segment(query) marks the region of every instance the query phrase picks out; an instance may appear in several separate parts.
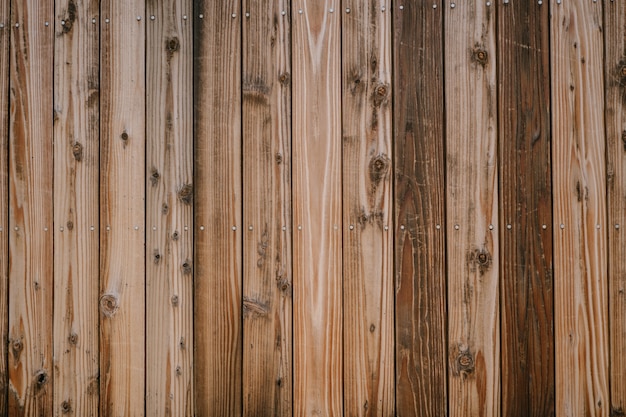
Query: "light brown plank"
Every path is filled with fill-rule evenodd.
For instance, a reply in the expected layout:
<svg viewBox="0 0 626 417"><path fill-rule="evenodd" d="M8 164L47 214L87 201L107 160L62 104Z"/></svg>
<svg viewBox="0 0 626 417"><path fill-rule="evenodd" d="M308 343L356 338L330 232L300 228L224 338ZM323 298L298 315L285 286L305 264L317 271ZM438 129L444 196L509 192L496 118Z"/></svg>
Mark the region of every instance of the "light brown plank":
<svg viewBox="0 0 626 417"><path fill-rule="evenodd" d="M556 396L556 414L566 416L608 416L609 407L608 386L608 339L606 183L605 170L602 4L580 0L576 1L551 2L551 47L552 115L553 136L552 149L555 310Z"/></svg>
<svg viewBox="0 0 626 417"><path fill-rule="evenodd" d="M293 66L293 212L294 316L294 415L340 416L343 411L342 345L342 281L341 124L341 47L340 28L341 14L337 2L330 0L308 0L292 4L293 28L292 62Z"/></svg>
<svg viewBox="0 0 626 417"><path fill-rule="evenodd" d="M239 0L200 0L195 3L194 15L203 15L203 19L194 26L194 57L195 181L196 195L194 199L195 247L194 337L195 345L195 398L197 415L241 416L242 412L242 240L241 205L242 201L241 174L241 7Z"/></svg>
<svg viewBox="0 0 626 417"><path fill-rule="evenodd" d="M146 171L146 359L146 416L193 416L193 267L193 109L193 84L192 66L193 62L192 25L198 23L198 18L192 15L191 0L153 0L146 3L147 32L146 115L147 154Z"/></svg>
<svg viewBox="0 0 626 417"><path fill-rule="evenodd" d="M13 1L11 25L3 30L11 32L10 107L10 139L9 168L10 172L9 221L11 231L9 243L9 379L9 414L13 416L52 415L52 365L53 249L52 213L53 143L52 85L54 28L52 23L46 27L44 21L53 22L54 11L53 0Z"/></svg>
<svg viewBox="0 0 626 417"><path fill-rule="evenodd" d="M244 416L290 416L292 412L292 307L291 227L291 187L291 145L290 100L291 96L290 39L290 1L265 0L261 1L245 0L242 9L251 16L243 21L243 71L242 78L243 100L243 185L245 192L243 204L243 273L243 386Z"/></svg>
<svg viewBox="0 0 626 417"><path fill-rule="evenodd" d="M54 295L54 401L53 408L55 415L68 414L87 416L98 414L99 344L98 322L99 268L99 47L99 6L96 0L62 0L55 3L55 38L54 105L55 113L54 136L54 225Z"/></svg>
<svg viewBox="0 0 626 417"><path fill-rule="evenodd" d="M101 3L101 151L100 212L101 229L100 296L99 303L101 324L100 333L100 414L107 416L140 416L144 414L145 376L145 226L145 185L143 180L145 173L145 8L143 0L119 1L106 0Z"/></svg>
<svg viewBox="0 0 626 417"><path fill-rule="evenodd" d="M500 412L500 367L498 281L499 261L498 235L497 122L495 24L495 5L487 6L485 2L460 2L445 4L445 58L447 223L446 227L447 239L449 355L449 416L497 416Z"/></svg>
<svg viewBox="0 0 626 417"><path fill-rule="evenodd" d="M391 90L391 16L390 2L370 1L348 3L342 13L342 69L343 89L342 106L343 126L342 133L343 159L343 298L344 328L343 340L344 356L344 414L352 416L390 416L395 414L394 363L393 220L392 201Z"/></svg>

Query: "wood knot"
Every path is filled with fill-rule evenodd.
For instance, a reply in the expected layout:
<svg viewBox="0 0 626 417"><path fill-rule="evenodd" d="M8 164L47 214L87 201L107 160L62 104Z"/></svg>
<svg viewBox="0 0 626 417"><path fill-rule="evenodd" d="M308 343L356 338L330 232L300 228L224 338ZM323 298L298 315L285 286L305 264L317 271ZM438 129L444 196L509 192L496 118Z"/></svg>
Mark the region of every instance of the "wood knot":
<svg viewBox="0 0 626 417"><path fill-rule="evenodd" d="M283 157L281 153L276 153L275 159L277 163L277 164L281 164L283 161Z"/></svg>
<svg viewBox="0 0 626 417"><path fill-rule="evenodd" d="M173 241L177 241L179 238L179 232L177 231L175 231L173 232L171 237Z"/></svg>
<svg viewBox="0 0 626 417"><path fill-rule="evenodd" d="M276 381L276 383L278 387L282 387L282 378L278 378Z"/></svg>
<svg viewBox="0 0 626 417"><path fill-rule="evenodd" d="M380 96L386 96L387 94L387 87L383 85L380 86L376 88L376 93Z"/></svg>
<svg viewBox="0 0 626 417"><path fill-rule="evenodd" d="M171 303L174 307L178 306L179 302L179 298L178 295L173 295L171 298Z"/></svg>
<svg viewBox="0 0 626 417"><path fill-rule="evenodd" d="M79 162L82 161L83 155L83 145L76 141L72 147L72 152L75 159L75 160Z"/></svg>
<svg viewBox="0 0 626 417"><path fill-rule="evenodd" d="M389 93L389 86L383 83L379 83L374 89L373 92L372 99L374 107L379 107L388 99Z"/></svg>
<svg viewBox="0 0 626 417"><path fill-rule="evenodd" d="M38 390L40 390L47 384L49 380L47 371L43 369L37 372L34 379L35 381L35 385Z"/></svg>
<svg viewBox="0 0 626 417"><path fill-rule="evenodd" d="M389 158L384 154L380 154L371 160L369 166L369 173L370 179L373 184L378 184L387 174L389 170L390 162Z"/></svg>
<svg viewBox="0 0 626 417"><path fill-rule="evenodd" d="M459 372L470 373L474 372L474 361L472 355L468 352L462 352L457 358L457 363Z"/></svg>
<svg viewBox="0 0 626 417"><path fill-rule="evenodd" d="M471 271L475 271L477 267L481 276L490 269L492 263L492 259L491 255L488 250L484 249L477 249L469 252L467 259Z"/></svg>
<svg viewBox="0 0 626 417"><path fill-rule="evenodd" d="M488 60L488 54L486 50L482 49L475 49L473 53L473 57L476 62L481 65L484 66L487 64Z"/></svg>
<svg viewBox="0 0 626 417"><path fill-rule="evenodd" d="M180 48L180 43L178 37L174 37L169 39L166 42L166 48L168 52L170 55L179 50Z"/></svg>
<svg viewBox="0 0 626 417"><path fill-rule="evenodd" d="M623 407L616 408L612 407L611 410L610 417L622 417L626 416L626 414L622 408Z"/></svg>
<svg viewBox="0 0 626 417"><path fill-rule="evenodd" d="M72 332L68 337L68 342L72 345L77 345L78 341L78 335L74 332Z"/></svg>
<svg viewBox="0 0 626 417"><path fill-rule="evenodd" d="M180 337L179 342L179 347L181 350L185 350L186 346L185 339L184 337Z"/></svg>
<svg viewBox="0 0 626 417"><path fill-rule="evenodd" d="M621 138L623 143L624 149L625 152L626 150L626 130L622 132Z"/></svg>
<svg viewBox="0 0 626 417"><path fill-rule="evenodd" d="M117 295L111 294L103 294L100 299L100 309L103 315L110 318L114 316L118 309L119 308Z"/></svg>
<svg viewBox="0 0 626 417"><path fill-rule="evenodd" d="M129 137L128 133L125 130L120 136L121 141L122 140L123 145L124 149L126 147L128 143Z"/></svg>
<svg viewBox="0 0 626 417"><path fill-rule="evenodd" d="M160 178L160 174L156 168L152 168L150 177L150 181L152 185L152 186L156 186L158 183Z"/></svg>
<svg viewBox="0 0 626 417"><path fill-rule="evenodd" d="M62 33L65 34L70 32L76 19L77 7L74 1L70 1L66 13L66 17L62 21Z"/></svg>
<svg viewBox="0 0 626 417"><path fill-rule="evenodd" d="M177 376L183 375L182 374L182 368L179 366L177 366L175 371Z"/></svg>
<svg viewBox="0 0 626 417"><path fill-rule="evenodd" d="M188 275L192 273L192 265L190 260L185 260L181 266L182 268L183 274Z"/></svg>
<svg viewBox="0 0 626 417"><path fill-rule="evenodd" d="M156 248L153 252L153 260L154 264L159 264L161 259L161 256L158 250Z"/></svg>
<svg viewBox="0 0 626 417"><path fill-rule="evenodd" d="M67 229L70 231L72 231L74 227L74 225L72 221L68 221L66 224Z"/></svg>
<svg viewBox="0 0 626 417"><path fill-rule="evenodd" d="M374 333L376 328L374 324L371 324L369 330L372 333Z"/></svg>
<svg viewBox="0 0 626 417"><path fill-rule="evenodd" d="M21 338L19 339L14 339L11 344L11 347L13 351L13 357L14 355L16 361L18 361L21 353L23 349L24 348L22 339Z"/></svg>
<svg viewBox="0 0 626 417"><path fill-rule="evenodd" d="M279 80L280 84L284 86L287 86L290 82L290 74L286 72L285 72L281 74L280 73Z"/></svg>
<svg viewBox="0 0 626 417"><path fill-rule="evenodd" d="M620 70L621 75L626 77L626 66L622 66Z"/></svg>
<svg viewBox="0 0 626 417"><path fill-rule="evenodd" d="M163 215L167 215L169 212L169 207L167 203L163 203L161 211Z"/></svg>
<svg viewBox="0 0 626 417"><path fill-rule="evenodd" d="M70 400L66 400L62 402L61 407L61 412L64 414L68 414L72 412L73 411L72 408L71 402Z"/></svg>
<svg viewBox="0 0 626 417"><path fill-rule="evenodd" d="M192 184L184 184L178 191L177 195L179 200L184 204L186 205L190 205L192 203L193 199L193 188Z"/></svg>

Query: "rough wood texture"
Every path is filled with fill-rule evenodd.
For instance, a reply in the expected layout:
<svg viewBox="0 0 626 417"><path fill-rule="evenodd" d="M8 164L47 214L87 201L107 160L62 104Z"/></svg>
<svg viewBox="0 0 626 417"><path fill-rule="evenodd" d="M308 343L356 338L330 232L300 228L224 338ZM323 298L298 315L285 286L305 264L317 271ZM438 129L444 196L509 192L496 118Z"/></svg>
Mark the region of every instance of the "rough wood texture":
<svg viewBox="0 0 626 417"><path fill-rule="evenodd" d="M190 0L151 0L146 2L146 17L150 19L146 29L147 44L146 115L147 154L146 165L146 348L146 416L193 416L193 233L193 103L192 66L193 62L192 25L200 22L192 18L192 4Z"/></svg>
<svg viewBox="0 0 626 417"><path fill-rule="evenodd" d="M342 255L341 148L341 48L339 4L331 0L308 0L293 4L293 46L292 50L293 74L293 205L294 313L294 415L340 416L343 412L342 337Z"/></svg>
<svg viewBox="0 0 626 417"><path fill-rule="evenodd" d="M391 12L383 9L379 0L349 3L349 11L343 9L342 24L342 67L343 89L342 111L343 121L342 137L343 155L343 298L344 320L343 347L350 354L344 356L344 414L352 416L391 416L395 414L394 366L393 237L391 138Z"/></svg>
<svg viewBox="0 0 626 417"><path fill-rule="evenodd" d="M122 1L106 0L101 3L101 149L100 213L101 227L100 297L99 302L101 324L100 341L100 413L107 416L140 416L144 414L145 364L145 189L142 179L145 174L145 9L143 0Z"/></svg>
<svg viewBox="0 0 626 417"><path fill-rule="evenodd" d="M500 7L498 15L498 42L499 150L500 190L501 270L502 392L502 416L534 416L541 417L554 415L555 390L554 371L554 337L552 265L552 218L550 162L550 121L549 8L534 1L513 1L507 6Z"/></svg>
<svg viewBox="0 0 626 417"><path fill-rule="evenodd" d="M446 7L444 20L446 24L445 38L446 156L448 295L448 314L449 337L448 341L449 369L449 416L495 416L500 414L500 364L498 283L499 267L498 226L497 125L495 23L494 7L487 6L485 2L457 2L454 8Z"/></svg>
<svg viewBox="0 0 626 417"><path fill-rule="evenodd" d="M58 23L55 27L54 151L54 250L58 255L54 257L54 415L71 414L78 416L98 415L99 343L98 323L99 267L99 37L99 25L91 22L99 13L99 3L94 0L62 0L55 3L55 15Z"/></svg>
<svg viewBox="0 0 626 417"><path fill-rule="evenodd" d="M2 31L11 31L10 107L10 141L9 168L10 172L9 211L10 236L9 245L9 375L10 379L9 412L10 416L52 415L53 386L52 381L53 247L52 217L53 207L52 185L53 171L53 139L52 86L54 28L44 26L45 21L53 22L53 0L13 1L11 24Z"/></svg>
<svg viewBox="0 0 626 417"><path fill-rule="evenodd" d="M290 416L292 412L292 278L291 255L291 111L290 24L290 1L262 0L245 0L243 10L251 16L244 21L243 32L243 180L245 195L243 210L243 251L244 255L243 306L243 382L244 416Z"/></svg>
<svg viewBox="0 0 626 417"><path fill-rule="evenodd" d="M203 19L194 26L194 44L195 178L196 198L194 198L196 234L195 247L194 340L195 344L195 389L196 415L242 416L242 269L241 176L241 7L239 0L200 0L195 2L194 17L202 13Z"/></svg>
<svg viewBox="0 0 626 417"><path fill-rule="evenodd" d="M394 144L395 180L394 189L396 246L395 250L396 356L396 404L398 416L442 416L447 414L447 381L445 239L445 189L444 138L442 13L441 2L436 10L425 1L404 2L403 9L394 8L394 89Z"/></svg>
<svg viewBox="0 0 626 417"><path fill-rule="evenodd" d="M602 11L601 3L581 1L564 1L560 5L552 4L551 33L552 122L553 130L552 155L553 169L555 320L556 384L556 414L567 416L608 416L610 404L608 393L608 353L607 246L605 154Z"/></svg>

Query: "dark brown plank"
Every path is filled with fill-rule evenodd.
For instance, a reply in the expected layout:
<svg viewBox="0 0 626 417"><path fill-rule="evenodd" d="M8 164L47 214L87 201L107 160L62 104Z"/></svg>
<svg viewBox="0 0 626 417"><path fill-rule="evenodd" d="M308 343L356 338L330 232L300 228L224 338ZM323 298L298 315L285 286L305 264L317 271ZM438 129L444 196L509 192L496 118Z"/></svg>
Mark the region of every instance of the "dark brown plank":
<svg viewBox="0 0 626 417"><path fill-rule="evenodd" d="M513 1L499 8L498 18L499 138L501 262L501 281L502 416L554 416L555 399L552 264L552 216L550 162L550 93L548 4L539 5L536 1Z"/></svg>
<svg viewBox="0 0 626 417"><path fill-rule="evenodd" d="M417 0L394 5L393 69L394 112L393 116L395 176L394 192L396 245L395 251L396 287L396 398L397 416L442 416L447 414L446 284L445 277L444 173L443 51L442 46L442 4L438 1L433 2L439 6L435 9L430 2Z"/></svg>

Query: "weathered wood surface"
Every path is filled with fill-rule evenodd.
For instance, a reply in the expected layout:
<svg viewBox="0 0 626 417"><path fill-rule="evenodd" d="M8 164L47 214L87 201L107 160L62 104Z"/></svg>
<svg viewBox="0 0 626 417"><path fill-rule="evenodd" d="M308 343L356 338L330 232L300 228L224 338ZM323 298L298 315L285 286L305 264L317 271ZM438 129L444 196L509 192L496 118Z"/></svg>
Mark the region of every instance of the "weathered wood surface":
<svg viewBox="0 0 626 417"><path fill-rule="evenodd" d="M293 79L292 95L293 151L293 213L294 359L294 415L340 416L343 412L342 273L341 126L341 45L339 4L330 0L293 2L292 13L293 20L292 51Z"/></svg>
<svg viewBox="0 0 626 417"><path fill-rule="evenodd" d="M446 276L445 253L445 197L443 59L442 8L433 9L427 2L415 1L405 3L402 10L394 5L393 61L394 141L394 180L395 240L394 259L395 263L396 391L397 416L441 416L447 414Z"/></svg>
<svg viewBox="0 0 626 417"><path fill-rule="evenodd" d="M99 4L96 0L64 1L55 2L55 37L54 108L55 112L54 131L54 245L56 255L54 259L54 397L53 411L55 415L71 414L79 416L98 416L99 396L98 384L99 374L99 314L98 309L99 283L99 180L100 176L99 153Z"/></svg>
<svg viewBox="0 0 626 417"><path fill-rule="evenodd" d="M53 395L52 330L53 300L53 199L52 190L53 168L53 139L52 86L54 29L43 22L54 22L54 2L50 0L13 2L10 25L2 31L10 31L10 86L9 207L9 222L11 233L9 240L9 338L8 342L9 390L9 415L14 416L51 415Z"/></svg>
<svg viewBox="0 0 626 417"><path fill-rule="evenodd" d="M106 0L100 4L101 50L101 108L100 221L101 225L100 252L100 411L101 415L144 416L144 396L136 394L145 392L145 340L145 187L143 179L145 174L145 4L140 0L121 2Z"/></svg>
<svg viewBox="0 0 626 417"><path fill-rule="evenodd" d="M239 0L227 1L200 0L194 4L194 16L203 15L203 19L194 26L194 105L195 141L194 178L196 193L194 200L195 248L194 305L195 399L197 415L241 416L242 412L242 247L241 130L241 4Z"/></svg>
<svg viewBox="0 0 626 417"><path fill-rule="evenodd" d="M454 7L446 7L444 18L446 23L445 40L446 156L446 178L448 302L449 412L450 416L500 416L499 281L498 192L497 157L497 112L496 77L495 9L484 2L457 2Z"/></svg>
<svg viewBox="0 0 626 417"><path fill-rule="evenodd" d="M499 157L501 254L500 271L501 281L502 416L554 416L555 389L554 370L554 322L552 270L552 214L550 162L550 108L549 21L548 6L532 2L513 1L507 6L500 7L498 15L498 49Z"/></svg>
<svg viewBox="0 0 626 417"><path fill-rule="evenodd" d="M243 23L242 78L243 100L243 186L246 194L243 203L243 277L243 398L244 416L290 416L292 412L292 340L291 199L291 122L290 13L291 1L245 0L242 9L250 15Z"/></svg>
<svg viewBox="0 0 626 417"><path fill-rule="evenodd" d="M553 132L552 151L554 254L555 348L556 362L556 414L566 416L608 416L610 404L608 393L608 312L606 192L605 154L602 7L601 3L581 1L564 2L552 5L551 33L552 128Z"/></svg>
<svg viewBox="0 0 626 417"><path fill-rule="evenodd" d="M193 78L192 69L193 61L192 26L199 22L191 17L192 5L191 0L151 0L146 3L147 26L146 31L146 133L147 139L146 147L146 363L151 365L146 367L146 416L193 416L193 235Z"/></svg>
<svg viewBox="0 0 626 417"><path fill-rule="evenodd" d="M342 12L342 71L343 87L342 108L343 126L342 130L343 212L343 304L344 326L343 338L344 360L344 414L352 416L390 416L395 414L394 363L394 338L393 243L391 113L392 102L391 79L391 13L386 2L373 0L351 3Z"/></svg>

